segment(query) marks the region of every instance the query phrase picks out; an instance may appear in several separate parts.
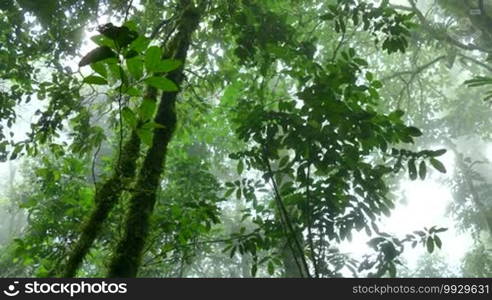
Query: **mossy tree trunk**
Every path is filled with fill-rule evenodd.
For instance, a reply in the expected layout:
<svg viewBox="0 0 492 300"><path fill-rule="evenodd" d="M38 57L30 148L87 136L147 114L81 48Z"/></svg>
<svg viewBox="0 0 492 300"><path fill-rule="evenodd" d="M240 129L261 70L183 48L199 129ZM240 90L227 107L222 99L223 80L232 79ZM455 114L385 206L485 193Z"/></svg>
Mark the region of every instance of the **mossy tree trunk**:
<svg viewBox="0 0 492 300"><path fill-rule="evenodd" d="M154 129L152 145L148 150L138 175L134 191L130 197L128 210L125 223L124 234L122 238L118 243L109 266L108 277L136 277L141 261L144 247L148 236L150 219L156 200L156 193L161 180L161 175L165 167L165 162L168 146L172 138L176 125L177 119L175 109L175 103L178 92L163 92L154 121L164 127ZM199 11L190 0L181 0L180 7L183 11L177 29L177 33L166 48L168 56L183 62L181 67L169 73L167 77L180 86L183 78L183 66L186 60L192 34L198 26L200 16Z"/></svg>
<svg viewBox="0 0 492 300"><path fill-rule="evenodd" d="M62 265L58 265L57 268L51 271L50 276L75 277L76 273L101 230L112 209L116 206L123 192L124 188L133 181L136 174L137 163L141 146L141 141L136 130L132 130L127 140L122 147L121 152L115 166L115 170L113 174L96 188L96 192L94 198L95 205L88 218L84 223L77 241L75 243L67 256L67 260ZM148 87L144 98L157 100L157 90L152 87Z"/></svg>

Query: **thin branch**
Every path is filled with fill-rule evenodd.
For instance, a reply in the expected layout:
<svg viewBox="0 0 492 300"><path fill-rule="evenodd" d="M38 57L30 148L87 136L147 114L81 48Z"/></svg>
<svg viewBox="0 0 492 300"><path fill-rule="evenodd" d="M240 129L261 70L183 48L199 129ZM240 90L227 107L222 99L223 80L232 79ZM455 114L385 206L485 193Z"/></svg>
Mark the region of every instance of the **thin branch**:
<svg viewBox="0 0 492 300"><path fill-rule="evenodd" d="M492 72L492 66L486 64L481 62L476 59L462 54L458 54L458 56L462 57L464 59L472 62L486 69L491 72Z"/></svg>
<svg viewBox="0 0 492 300"><path fill-rule="evenodd" d="M130 8L131 8L133 4L133 0L130 0L130 1L126 9L124 20L123 24L124 23L127 21L129 14Z"/></svg>
<svg viewBox="0 0 492 300"><path fill-rule="evenodd" d="M295 230L289 218L287 210L284 205L276 182L273 176L273 171L271 167L270 163L267 157L264 157L265 164L267 167L269 174L269 178L272 184L274 191L276 200L279 207L280 215L283 219L286 226L290 232L289 236L293 239L296 246L299 252L299 255L307 276L310 277L308 265L305 258L303 249L300 243L297 238ZM296 258L296 254L291 244L289 244L293 253L295 259ZM299 270L302 275L303 271L301 267Z"/></svg>
<svg viewBox="0 0 492 300"><path fill-rule="evenodd" d="M385 81L390 80L396 77L399 77L403 75L408 75L412 74L411 79L409 82L413 81L413 78L420 73L434 64L443 59L447 56L446 55L442 55L425 64L413 70L400 71L384 77L379 80L381 81Z"/></svg>
<svg viewBox="0 0 492 300"><path fill-rule="evenodd" d="M310 188L311 162L308 162L308 166L306 172L306 179L307 177L306 184L306 200L307 212L306 214L308 230L308 243L309 243L311 259L313 263L315 275L315 277L319 277L319 272L317 264L317 260L315 256L315 251L313 239L312 226L312 214L311 203Z"/></svg>
<svg viewBox="0 0 492 300"><path fill-rule="evenodd" d="M95 168L96 160L101 148L102 144L102 141L98 146L94 154L92 162L91 170L92 174L92 178L95 191L95 195L97 192L97 185L96 181ZM94 199L96 198L94 195Z"/></svg>
<svg viewBox="0 0 492 300"><path fill-rule="evenodd" d="M477 46L473 44L465 44L459 41L452 38L448 33L444 32L440 32L433 28L419 9L418 9L414 0L409 0L411 6L411 11L415 13L424 28L432 35L437 39L447 42L453 45L462 49L471 51L472 50L477 50L488 53L492 53L492 50L488 50Z"/></svg>
<svg viewBox="0 0 492 300"><path fill-rule="evenodd" d="M333 61L334 61L336 57L338 52L345 40L346 34L345 30L344 32L343 30L342 36L339 43L338 44L335 49L333 53L333 55L331 59Z"/></svg>

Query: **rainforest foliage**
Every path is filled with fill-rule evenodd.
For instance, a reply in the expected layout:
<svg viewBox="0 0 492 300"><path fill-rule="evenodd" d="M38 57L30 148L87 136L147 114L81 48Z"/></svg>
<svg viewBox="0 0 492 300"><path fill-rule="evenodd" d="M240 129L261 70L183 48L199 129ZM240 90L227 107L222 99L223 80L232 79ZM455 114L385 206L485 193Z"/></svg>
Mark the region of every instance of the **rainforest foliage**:
<svg viewBox="0 0 492 300"><path fill-rule="evenodd" d="M397 192L401 181L425 182L442 173L455 198L449 209L458 227L474 236L474 248L468 253L462 270L466 276L491 276L490 235L492 228L492 177L476 166L489 165L478 153L460 147L463 139L491 140L490 130L492 5L473 6L471 1L369 1L347 0L216 0L86 0L9 0L0 2L0 159L4 177L0 202L0 276L197 277L396 277L406 268L402 256L408 248L423 247L427 253L437 252L448 242L440 237L447 229L436 222L398 237L391 228L379 226L404 197ZM362 234L371 251L358 258L340 249ZM450 153L455 157L451 169L442 158ZM440 272L423 266L418 276ZM421 264L432 265L429 257Z"/></svg>

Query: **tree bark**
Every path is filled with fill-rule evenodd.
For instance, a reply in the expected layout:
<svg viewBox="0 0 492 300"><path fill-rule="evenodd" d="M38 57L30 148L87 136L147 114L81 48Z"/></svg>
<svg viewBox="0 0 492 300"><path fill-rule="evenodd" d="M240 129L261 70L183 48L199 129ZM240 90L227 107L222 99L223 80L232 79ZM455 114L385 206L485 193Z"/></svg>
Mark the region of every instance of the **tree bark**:
<svg viewBox="0 0 492 300"><path fill-rule="evenodd" d="M163 92L155 119L156 123L161 124L165 127L154 129L152 145L147 152L142 166L139 172L135 189L130 198L126 219L124 235L117 245L109 266L108 277L136 277L143 255L143 251L149 232L149 223L156 201L156 194L165 166L165 162L168 146L172 138L176 125L177 119L175 109L175 103L178 92ZM183 61L181 67L169 73L167 77L180 86L183 79L183 66L186 60L192 34L198 26L200 17L199 11L190 0L180 0L180 7L183 11L179 21L176 34L167 48L167 56Z"/></svg>
<svg viewBox="0 0 492 300"><path fill-rule="evenodd" d="M74 277L83 260L93 244L109 214L118 201L122 193L123 187L128 182L132 180L135 175L136 164L141 142L135 131L133 131L130 137L123 147L119 166L110 178L106 180L96 192L95 198L95 205L88 219L84 224L80 234L79 238L68 255L68 258L62 270L58 272L61 277Z"/></svg>

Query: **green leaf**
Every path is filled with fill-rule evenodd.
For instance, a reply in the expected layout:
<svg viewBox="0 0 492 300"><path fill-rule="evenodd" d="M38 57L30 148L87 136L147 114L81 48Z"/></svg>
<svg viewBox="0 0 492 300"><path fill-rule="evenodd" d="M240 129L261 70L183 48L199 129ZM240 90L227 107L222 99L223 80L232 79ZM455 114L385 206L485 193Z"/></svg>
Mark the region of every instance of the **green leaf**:
<svg viewBox="0 0 492 300"><path fill-rule="evenodd" d="M407 130L410 136L417 137L422 136L422 133L418 128L410 126L411 127L407 127Z"/></svg>
<svg viewBox="0 0 492 300"><path fill-rule="evenodd" d="M124 91L124 93L130 96L134 97L138 97L142 96L142 91L139 89L135 87L127 87Z"/></svg>
<svg viewBox="0 0 492 300"><path fill-rule="evenodd" d="M283 168L289 161L290 157L287 155L283 157L282 157L279 163L279 168Z"/></svg>
<svg viewBox="0 0 492 300"><path fill-rule="evenodd" d="M143 75L144 63L140 57L132 57L134 58L127 59L126 62L127 67L129 72L136 80L140 79Z"/></svg>
<svg viewBox="0 0 492 300"><path fill-rule="evenodd" d="M95 62L97 63L92 63L90 66L93 70L104 78L107 78L108 73L106 67L104 63L100 62Z"/></svg>
<svg viewBox="0 0 492 300"><path fill-rule="evenodd" d="M423 180L424 180L426 176L426 165L424 161L421 161L421 162L419 166L419 175L422 181Z"/></svg>
<svg viewBox="0 0 492 300"><path fill-rule="evenodd" d="M237 165L237 172L240 176L241 175L244 169L244 165L242 160L239 160L238 164Z"/></svg>
<svg viewBox="0 0 492 300"><path fill-rule="evenodd" d="M154 68L154 72L169 72L174 70L180 67L181 65L181 61L172 59L166 59L158 62L156 66Z"/></svg>
<svg viewBox="0 0 492 300"><path fill-rule="evenodd" d="M448 151L445 149L441 149L439 150L431 151L430 156L435 157L441 156L442 155L446 153Z"/></svg>
<svg viewBox="0 0 492 300"><path fill-rule="evenodd" d="M269 261L267 267L267 268L269 275L273 275L274 273L274 265L272 261Z"/></svg>
<svg viewBox="0 0 492 300"><path fill-rule="evenodd" d="M140 36L130 44L129 48L138 52L139 53L143 53L147 48L150 42L151 41L147 38L143 36Z"/></svg>
<svg viewBox="0 0 492 300"><path fill-rule="evenodd" d="M155 111L156 107L156 103L154 100L150 99L144 99L138 110L138 113L141 119L145 121L151 119Z"/></svg>
<svg viewBox="0 0 492 300"><path fill-rule="evenodd" d="M99 46L104 46L108 47L112 49L116 49L115 42L110 39L106 37L103 35L95 35L97 36L92 36L90 39L96 44Z"/></svg>
<svg viewBox="0 0 492 300"><path fill-rule="evenodd" d="M488 77L480 76L473 79L468 80L463 83L470 87L474 87L481 86L485 85L492 84L492 77Z"/></svg>
<svg viewBox="0 0 492 300"><path fill-rule="evenodd" d="M103 35L114 41L118 46L120 48L124 47L130 44L136 39L138 38L138 33L125 26L114 26L111 22L106 24L98 27L98 31Z"/></svg>
<svg viewBox="0 0 492 300"><path fill-rule="evenodd" d="M434 239L433 241L432 237L428 237L426 241L427 250L430 254L431 253L434 251Z"/></svg>
<svg viewBox="0 0 492 300"><path fill-rule="evenodd" d="M11 160L15 160L21 152L24 146L21 144L17 144L14 148L14 150L13 150L9 159Z"/></svg>
<svg viewBox="0 0 492 300"><path fill-rule="evenodd" d="M417 172L415 164L415 159L410 159L408 162L408 166L409 176L411 180L415 180L417 177Z"/></svg>
<svg viewBox="0 0 492 300"><path fill-rule="evenodd" d="M149 85L158 89L168 92L173 92L178 91L178 88L176 84L172 81L164 77L158 77L154 76L154 77L147 78L144 82Z"/></svg>
<svg viewBox="0 0 492 300"><path fill-rule="evenodd" d="M108 63L107 66L112 79L116 81L121 79L122 74L124 74L121 70L121 66L116 62L114 63Z"/></svg>
<svg viewBox="0 0 492 300"><path fill-rule="evenodd" d="M137 130L137 135L139 136L143 143L149 146L152 146L152 142L153 136L152 131L146 128L140 128L138 129Z"/></svg>
<svg viewBox="0 0 492 300"><path fill-rule="evenodd" d="M151 73L152 72L156 72L157 70L158 65L161 60L161 49L156 46L152 46L147 49L145 56L145 65L147 72Z"/></svg>
<svg viewBox="0 0 492 300"><path fill-rule="evenodd" d="M442 246L442 242L440 238L436 235L434 235L434 238L433 238L436 245L440 250Z"/></svg>
<svg viewBox="0 0 492 300"><path fill-rule="evenodd" d="M442 173L446 173L446 169L444 165L438 160L434 158L431 158L430 161L431 165L437 170Z"/></svg>
<svg viewBox="0 0 492 300"><path fill-rule="evenodd" d="M138 26L134 20L129 20L122 24L124 25L121 26L126 27L131 30L136 32L137 30L138 32Z"/></svg>
<svg viewBox="0 0 492 300"><path fill-rule="evenodd" d="M129 124L131 126L129 127L135 128L137 125L137 119L133 111L128 107L124 107L122 110L122 114L123 120Z"/></svg>
<svg viewBox="0 0 492 300"><path fill-rule="evenodd" d="M145 130L152 131L157 128L165 128L165 126L161 124L150 121L151 122L146 122L141 128Z"/></svg>
<svg viewBox="0 0 492 300"><path fill-rule="evenodd" d="M84 83L98 85L104 85L108 84L107 80L99 76L92 75L85 77L83 80Z"/></svg>
<svg viewBox="0 0 492 300"><path fill-rule="evenodd" d="M376 80L372 82L372 86L377 89L383 88L381 87L383 86L382 83L379 81Z"/></svg>
<svg viewBox="0 0 492 300"><path fill-rule="evenodd" d="M95 49L91 51L86 55L83 57L79 63L79 67L80 67L98 62L109 58L116 57L117 57L116 53L111 50L112 49L106 46L102 46Z"/></svg>
<svg viewBox="0 0 492 300"><path fill-rule="evenodd" d="M234 188L230 188L232 189L229 189L225 192L224 197L227 198L233 193L235 189Z"/></svg>
<svg viewBox="0 0 492 300"><path fill-rule="evenodd" d="M255 277L257 272L257 265L255 264L253 264L251 268L251 273L252 277Z"/></svg>
<svg viewBox="0 0 492 300"><path fill-rule="evenodd" d="M226 105L232 104L237 98L239 94L240 91L236 84L231 84L233 85L230 85L225 89L222 97L220 101L222 103Z"/></svg>

